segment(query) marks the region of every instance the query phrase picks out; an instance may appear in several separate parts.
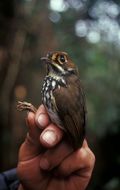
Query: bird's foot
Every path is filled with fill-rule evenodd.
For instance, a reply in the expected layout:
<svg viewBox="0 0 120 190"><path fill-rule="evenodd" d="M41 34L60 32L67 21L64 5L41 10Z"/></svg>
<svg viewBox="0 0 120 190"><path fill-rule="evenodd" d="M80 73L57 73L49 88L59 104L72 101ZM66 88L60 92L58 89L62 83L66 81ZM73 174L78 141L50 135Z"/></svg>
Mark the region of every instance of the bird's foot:
<svg viewBox="0 0 120 190"><path fill-rule="evenodd" d="M32 103L18 101L17 108L18 111L30 111L34 113L38 110L31 104Z"/></svg>

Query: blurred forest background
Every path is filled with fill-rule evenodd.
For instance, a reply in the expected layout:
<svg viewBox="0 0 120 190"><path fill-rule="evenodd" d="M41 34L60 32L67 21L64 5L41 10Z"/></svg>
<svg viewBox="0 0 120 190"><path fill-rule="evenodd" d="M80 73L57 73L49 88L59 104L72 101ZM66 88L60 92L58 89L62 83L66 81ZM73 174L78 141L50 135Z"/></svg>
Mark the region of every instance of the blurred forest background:
<svg viewBox="0 0 120 190"><path fill-rule="evenodd" d="M87 133L87 137L91 148L96 156L96 164L92 179L88 189L91 190L120 190L120 0L63 0L48 0L44 1L36 0L0 0L0 172L16 166L19 147L25 137L27 129L25 125L25 119L26 113L20 113L16 111L16 102L19 100L26 100L33 103L34 105L39 106L41 102L41 88L43 79L45 75L45 67L40 61L40 57L45 55L50 50L62 50L68 52L74 61L79 67L81 79L84 85L87 101L88 118Z"/></svg>

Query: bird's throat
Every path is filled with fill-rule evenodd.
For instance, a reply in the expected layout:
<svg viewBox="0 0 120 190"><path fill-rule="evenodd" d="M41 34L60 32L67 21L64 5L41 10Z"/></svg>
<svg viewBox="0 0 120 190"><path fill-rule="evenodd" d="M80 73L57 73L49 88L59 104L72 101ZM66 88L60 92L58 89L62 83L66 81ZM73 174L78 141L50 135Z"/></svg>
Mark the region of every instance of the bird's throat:
<svg viewBox="0 0 120 190"><path fill-rule="evenodd" d="M50 77L57 81L59 81L64 80L63 76L58 75L54 72L49 72L48 75Z"/></svg>

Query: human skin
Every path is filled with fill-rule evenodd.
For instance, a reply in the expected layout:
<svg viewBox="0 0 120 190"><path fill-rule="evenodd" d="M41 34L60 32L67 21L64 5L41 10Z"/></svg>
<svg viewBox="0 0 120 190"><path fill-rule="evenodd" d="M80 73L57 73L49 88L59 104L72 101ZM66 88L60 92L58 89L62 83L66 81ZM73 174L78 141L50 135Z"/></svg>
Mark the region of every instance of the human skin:
<svg viewBox="0 0 120 190"><path fill-rule="evenodd" d="M17 169L18 175L21 185L19 186L19 190L56 190L54 189L61 190L85 190L90 180L91 176L94 166L95 161L95 157L93 153L88 146L87 142L88 141L84 140L82 147L74 151L70 144L68 144L64 138L64 132L51 122L45 109L43 105L41 105L35 114L31 112L28 115L26 121L28 128L28 133L25 140L21 146L19 152L19 157Z"/></svg>

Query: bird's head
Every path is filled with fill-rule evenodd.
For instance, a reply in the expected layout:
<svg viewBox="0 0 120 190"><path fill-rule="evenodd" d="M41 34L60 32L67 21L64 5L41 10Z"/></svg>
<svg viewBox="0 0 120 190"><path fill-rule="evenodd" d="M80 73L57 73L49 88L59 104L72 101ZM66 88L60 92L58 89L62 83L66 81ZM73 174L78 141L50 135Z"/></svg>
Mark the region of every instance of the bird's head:
<svg viewBox="0 0 120 190"><path fill-rule="evenodd" d="M63 76L71 74L77 74L78 70L77 72L77 67L75 65L69 57L67 53L66 52L56 51L55 52L51 52L47 53L46 57L40 58L45 61L46 64L47 62L47 73L49 76L49 73L53 73L60 76Z"/></svg>

